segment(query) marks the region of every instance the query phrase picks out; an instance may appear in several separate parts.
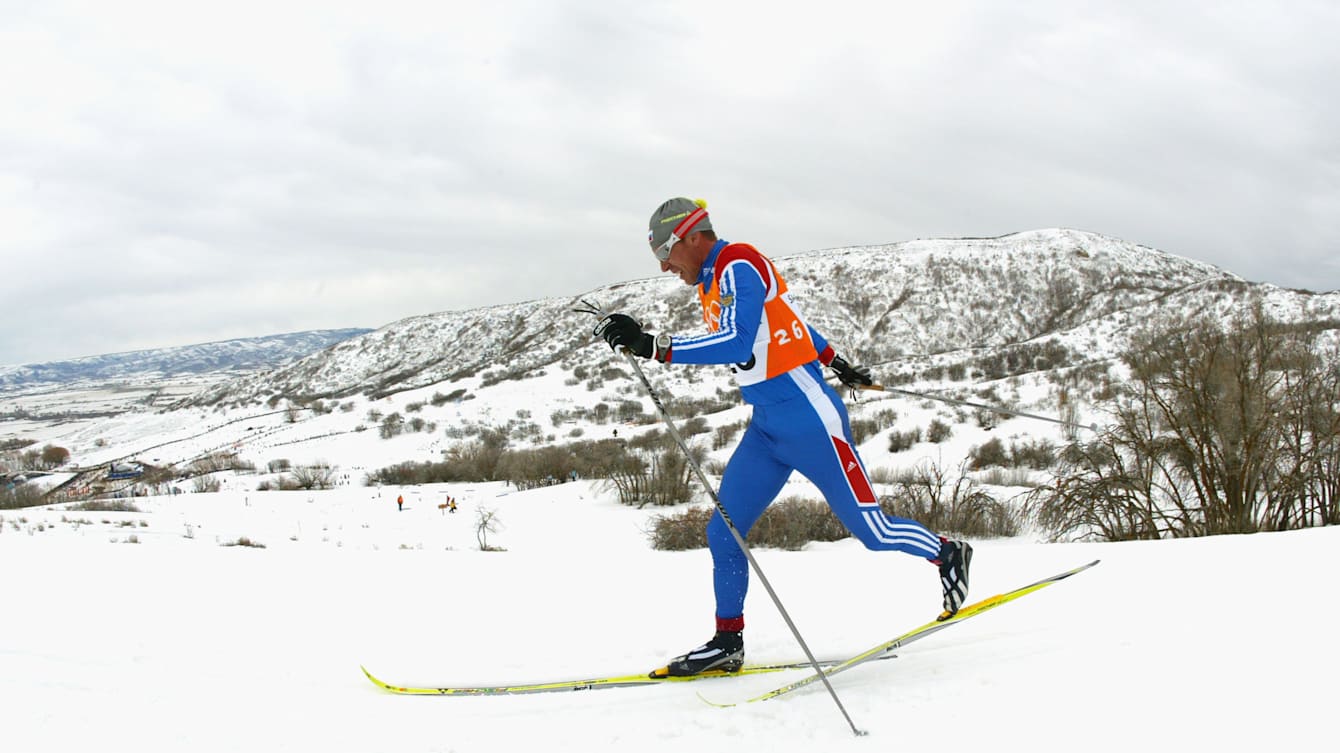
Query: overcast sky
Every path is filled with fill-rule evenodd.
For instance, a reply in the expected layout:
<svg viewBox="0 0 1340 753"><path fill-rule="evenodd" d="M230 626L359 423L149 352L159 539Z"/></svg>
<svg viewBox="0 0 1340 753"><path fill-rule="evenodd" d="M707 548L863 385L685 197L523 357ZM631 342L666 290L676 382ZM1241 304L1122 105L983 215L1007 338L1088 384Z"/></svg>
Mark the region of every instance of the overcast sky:
<svg viewBox="0 0 1340 753"><path fill-rule="evenodd" d="M1247 1L811 2L548 0L317 2L286 0L210 2L0 0L0 364L14 364L312 329L384 325L408 316L586 292L601 285L660 274L646 246L646 219L661 200L678 195L707 198L719 234L778 256L815 249L1057 227L1091 230L1219 266L1248 279L1326 292L1340 284L1340 2Z"/></svg>

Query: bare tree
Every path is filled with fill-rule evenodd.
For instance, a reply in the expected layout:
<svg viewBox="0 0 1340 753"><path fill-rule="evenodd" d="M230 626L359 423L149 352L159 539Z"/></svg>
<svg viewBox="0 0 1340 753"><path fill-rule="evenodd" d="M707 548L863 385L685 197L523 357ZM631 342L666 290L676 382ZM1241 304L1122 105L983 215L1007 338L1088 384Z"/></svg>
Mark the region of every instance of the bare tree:
<svg viewBox="0 0 1340 753"><path fill-rule="evenodd" d="M1072 446L1053 483L1034 491L1029 505L1052 535L1096 535L1111 539L1179 537L1293 528L1335 521L1340 464L1340 423L1336 402L1338 358L1315 352L1315 331L1282 327L1270 319L1259 302L1225 323L1205 315L1188 323L1176 319L1152 323L1136 336L1124 358L1132 377L1119 391L1113 428L1093 443Z"/></svg>
<svg viewBox="0 0 1340 753"><path fill-rule="evenodd" d="M934 530L945 531L968 536L1007 536L1017 534L1019 527L1018 515L979 486L969 474L966 459L958 468L957 475L952 477L935 462L924 461L898 479L892 494L880 498L881 506L890 514L919 520Z"/></svg>
<svg viewBox="0 0 1340 753"><path fill-rule="evenodd" d="M488 534L497 532L502 526L495 510L481 506L476 508L476 535L480 551L500 551L500 549L487 543Z"/></svg>
<svg viewBox="0 0 1340 753"><path fill-rule="evenodd" d="M298 487L306 490L317 489L329 489L334 485L335 468L324 462L319 462L309 466L301 466L293 470L294 481Z"/></svg>
<svg viewBox="0 0 1340 753"><path fill-rule="evenodd" d="M67 462L70 456L70 452L65 448L52 445L46 445L41 452L41 460L46 468L53 468L58 467Z"/></svg>

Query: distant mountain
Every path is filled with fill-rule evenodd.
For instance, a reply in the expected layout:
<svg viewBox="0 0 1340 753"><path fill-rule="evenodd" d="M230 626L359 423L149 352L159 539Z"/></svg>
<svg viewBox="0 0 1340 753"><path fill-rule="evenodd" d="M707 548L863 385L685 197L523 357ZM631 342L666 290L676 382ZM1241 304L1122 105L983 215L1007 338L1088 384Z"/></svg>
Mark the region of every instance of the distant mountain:
<svg viewBox="0 0 1340 753"><path fill-rule="evenodd" d="M1134 326L1157 317L1186 317L1203 312L1230 313L1254 299L1264 301L1272 314L1288 322L1340 320L1340 293L1316 294L1248 282L1217 267L1102 235L1069 229L1045 229L989 238L918 240L878 246L823 250L774 259L802 313L850 360L880 367L886 379L961 364L985 377L1110 361L1123 349ZM669 275L611 285L571 298L538 300L407 318L270 371L256 372L202 391L189 399L189 405L242 406L282 397L298 401L363 395L374 398L439 384L468 383L474 388L537 375L552 367L567 373L570 384L580 384L583 373L617 365L618 357L592 337L593 317L572 310L579 299L591 299L610 311L625 311L644 321L650 330L684 333L702 331L694 290ZM668 369L665 378L686 387L697 378L682 370Z"/></svg>
<svg viewBox="0 0 1340 753"><path fill-rule="evenodd" d="M0 391L43 385L55 385L81 382L171 377L212 373L233 373L240 374L279 367L310 355L336 344L372 331L364 328L320 330L229 340L203 344L93 356L65 361L0 367Z"/></svg>

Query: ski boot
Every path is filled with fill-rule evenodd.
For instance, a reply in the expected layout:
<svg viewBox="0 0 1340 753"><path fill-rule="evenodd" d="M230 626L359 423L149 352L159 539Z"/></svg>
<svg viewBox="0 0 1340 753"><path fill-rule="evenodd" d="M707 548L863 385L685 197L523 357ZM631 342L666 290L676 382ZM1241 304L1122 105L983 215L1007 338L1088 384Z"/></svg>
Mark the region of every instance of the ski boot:
<svg viewBox="0 0 1340 753"><path fill-rule="evenodd" d="M969 571L972 555L972 547L965 541L952 541L941 536L941 549L936 559L932 561L939 569L943 593L943 601L944 611L937 619L942 622L955 616L966 600L969 584Z"/></svg>
<svg viewBox="0 0 1340 753"><path fill-rule="evenodd" d="M705 673L718 674L739 672L744 663L744 649L742 633L735 631L718 631L711 640L689 652L670 661L667 666L652 671L649 676L655 679L670 677L686 677Z"/></svg>

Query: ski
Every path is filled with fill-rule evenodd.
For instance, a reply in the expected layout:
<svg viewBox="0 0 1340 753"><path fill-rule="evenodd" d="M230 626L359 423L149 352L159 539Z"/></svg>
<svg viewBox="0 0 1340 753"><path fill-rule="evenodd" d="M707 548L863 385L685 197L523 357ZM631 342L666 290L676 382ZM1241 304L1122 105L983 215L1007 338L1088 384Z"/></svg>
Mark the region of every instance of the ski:
<svg viewBox="0 0 1340 753"><path fill-rule="evenodd" d="M365 667L360 667L371 682L386 691L402 695L479 696L514 695L557 692L565 692L622 687L634 687L701 680L744 676L814 668L808 661L747 665L737 672L711 672L685 677L652 678L645 674L638 674L510 685L478 686L401 686L388 683L376 677ZM844 660L835 659L818 662L821 667L833 667L843 664ZM884 655L872 658L885 659L894 658L892 651Z"/></svg>
<svg viewBox="0 0 1340 753"><path fill-rule="evenodd" d="M884 658L899 648L960 623L1095 566L1099 560L1091 562L1008 592L1002 593L961 608L955 616L942 621L933 621L873 647L842 662L834 664L824 670L823 675L829 677L870 661ZM820 675L816 673L737 703L719 703L706 698L699 692L699 697L708 704L722 708L768 700L788 694L820 680Z"/></svg>

